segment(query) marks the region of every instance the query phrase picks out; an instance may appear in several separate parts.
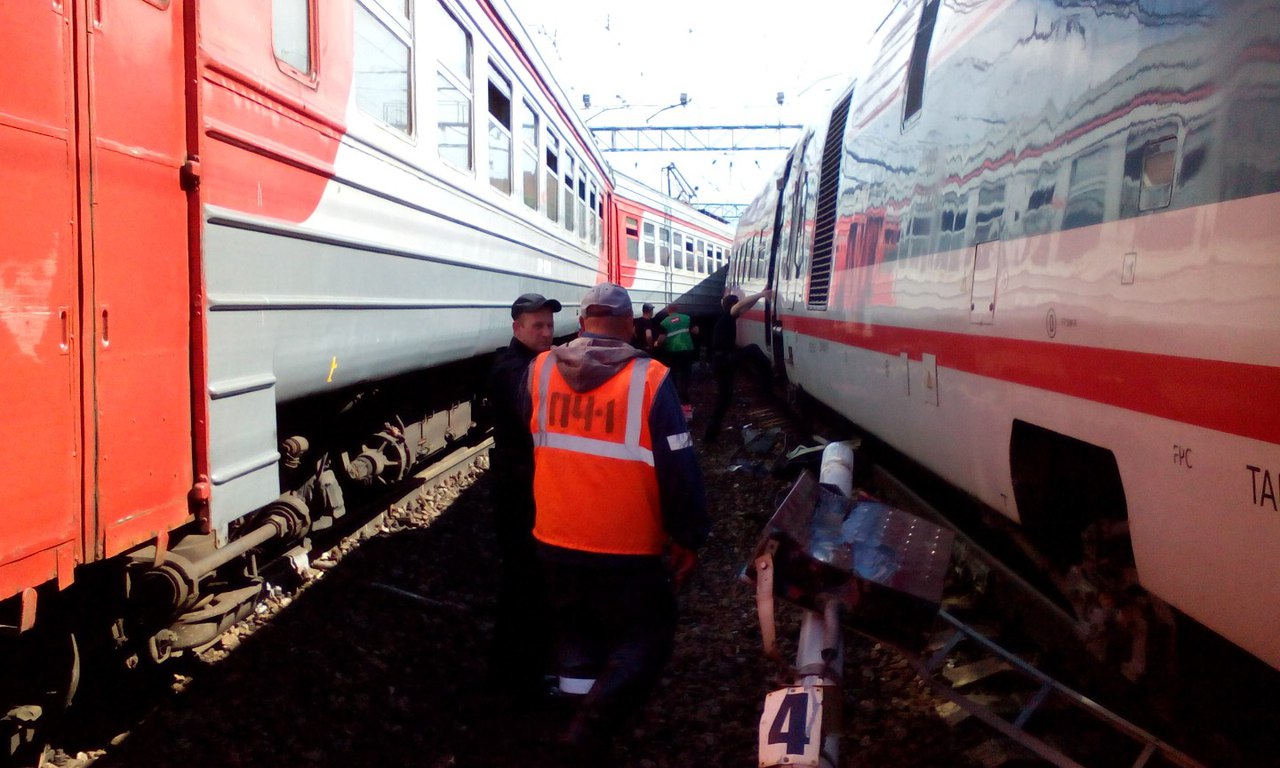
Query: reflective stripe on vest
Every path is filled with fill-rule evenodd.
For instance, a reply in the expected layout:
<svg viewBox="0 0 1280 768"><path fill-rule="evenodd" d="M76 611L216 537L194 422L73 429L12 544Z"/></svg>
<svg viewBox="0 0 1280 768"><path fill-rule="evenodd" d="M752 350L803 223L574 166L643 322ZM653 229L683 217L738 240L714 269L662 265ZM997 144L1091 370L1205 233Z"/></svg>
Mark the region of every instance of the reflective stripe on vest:
<svg viewBox="0 0 1280 768"><path fill-rule="evenodd" d="M536 515L533 534L541 542L580 551L630 555L660 555L667 539L663 523L648 420L651 401L668 372L665 366L648 358L634 358L613 378L586 392L575 392L557 371L554 355L547 352L535 359L530 371L530 394L533 411L530 423L534 446Z"/></svg>
<svg viewBox="0 0 1280 768"><path fill-rule="evenodd" d="M637 357L632 364L627 404L626 421L627 428L623 444L575 435L548 431L549 405L550 396L549 387L554 363L547 361L542 362L539 378L538 429L533 433L534 447L552 447L585 454L617 459L643 462L649 466L654 466L653 452L641 446L640 440L644 386L650 359Z"/></svg>

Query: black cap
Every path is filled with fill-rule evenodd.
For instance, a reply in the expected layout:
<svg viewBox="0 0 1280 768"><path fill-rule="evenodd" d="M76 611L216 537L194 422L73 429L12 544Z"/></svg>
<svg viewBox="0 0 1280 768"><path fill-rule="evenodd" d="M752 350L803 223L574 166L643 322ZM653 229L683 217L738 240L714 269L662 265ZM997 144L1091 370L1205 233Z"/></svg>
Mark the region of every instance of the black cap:
<svg viewBox="0 0 1280 768"><path fill-rule="evenodd" d="M561 311L562 305L558 300L548 299L540 294L534 293L528 293L520 295L511 306L511 313L512 319L518 318L521 314L538 311L546 308L550 309L553 313Z"/></svg>

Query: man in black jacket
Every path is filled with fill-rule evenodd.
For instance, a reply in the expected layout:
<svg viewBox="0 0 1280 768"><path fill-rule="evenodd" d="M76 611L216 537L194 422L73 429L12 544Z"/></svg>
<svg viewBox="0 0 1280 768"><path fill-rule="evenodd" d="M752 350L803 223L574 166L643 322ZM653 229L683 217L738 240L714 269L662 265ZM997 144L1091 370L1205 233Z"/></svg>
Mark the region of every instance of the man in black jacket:
<svg viewBox="0 0 1280 768"><path fill-rule="evenodd" d="M544 690L543 677L551 663L551 624L545 588L532 533L535 512L533 494L533 446L527 416L522 415L528 365L536 355L551 348L554 334L554 314L562 309L560 302L529 292L518 297L511 307L513 337L508 346L496 351L489 377L489 391L493 412L495 444L490 453L491 490L500 563L499 587L490 673L494 683L518 698L535 698Z"/></svg>
<svg viewBox="0 0 1280 768"><path fill-rule="evenodd" d="M741 357L737 345L737 320L762 299L772 299L773 289L767 289L741 300L733 293L723 297L721 311L717 317L713 330L711 348L711 359L714 378L717 386L716 402L706 427L704 439L709 442L715 442L732 401L734 377Z"/></svg>

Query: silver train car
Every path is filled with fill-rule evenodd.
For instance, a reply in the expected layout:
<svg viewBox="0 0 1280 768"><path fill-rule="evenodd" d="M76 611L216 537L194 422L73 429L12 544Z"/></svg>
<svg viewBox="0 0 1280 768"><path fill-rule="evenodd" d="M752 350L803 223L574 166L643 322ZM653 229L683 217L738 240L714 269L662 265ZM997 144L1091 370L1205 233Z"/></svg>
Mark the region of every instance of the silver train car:
<svg viewBox="0 0 1280 768"><path fill-rule="evenodd" d="M728 289L749 293L772 285L777 298L741 321L740 338L768 351L790 382L1016 525L1100 652L1132 679L1144 678L1172 651L1175 626L1188 616L1273 668L1280 668L1280 524L1276 490L1280 470L1280 119L1280 7L1272 2L1095 3L1072 0L901 0L879 28L871 47L873 61L803 138L739 223L730 259Z"/></svg>

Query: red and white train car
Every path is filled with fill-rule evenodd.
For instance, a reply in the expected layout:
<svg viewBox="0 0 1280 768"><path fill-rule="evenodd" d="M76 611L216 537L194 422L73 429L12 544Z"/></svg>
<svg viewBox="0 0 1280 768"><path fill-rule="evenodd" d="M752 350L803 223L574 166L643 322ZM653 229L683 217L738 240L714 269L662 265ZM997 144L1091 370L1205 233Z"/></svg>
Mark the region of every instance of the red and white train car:
<svg viewBox="0 0 1280 768"><path fill-rule="evenodd" d="M76 676L76 619L92 616L103 635L156 659L207 642L250 605L261 584L255 554L302 553L303 537L344 513L343 490L404 476L413 461L463 438L472 427L473 366L510 336L510 300L534 290L573 306L589 286L607 277L631 283L637 271L618 220L610 171L504 0L218 0L57 0L0 6L0 234L0 345L4 480L0 487L0 713L17 730L9 704L43 700ZM627 203L628 215L645 217L664 207L647 197ZM559 335L577 330L574 311L557 316Z"/></svg>
<svg viewBox="0 0 1280 768"><path fill-rule="evenodd" d="M621 261L620 280L629 288L634 302L653 304L657 311L675 302L686 313L696 318L713 316L719 309L732 234L727 224L687 204L664 195L623 174L615 172L615 196L619 219L618 228L624 239L619 250Z"/></svg>
<svg viewBox="0 0 1280 768"><path fill-rule="evenodd" d="M878 29L871 64L793 150L785 166L739 223L727 284L746 293L772 284L778 298L743 321L741 339L761 344L794 384L998 512L1018 522L1077 600L1090 631L1162 611L1158 602L1132 602L1134 582L1268 664L1280 668L1280 311L1280 7L1272 2L1077 3L1036 0L902 0ZM1116 659L1132 677L1143 672L1145 647L1140 638ZM1097 549L1132 546L1127 568Z"/></svg>

